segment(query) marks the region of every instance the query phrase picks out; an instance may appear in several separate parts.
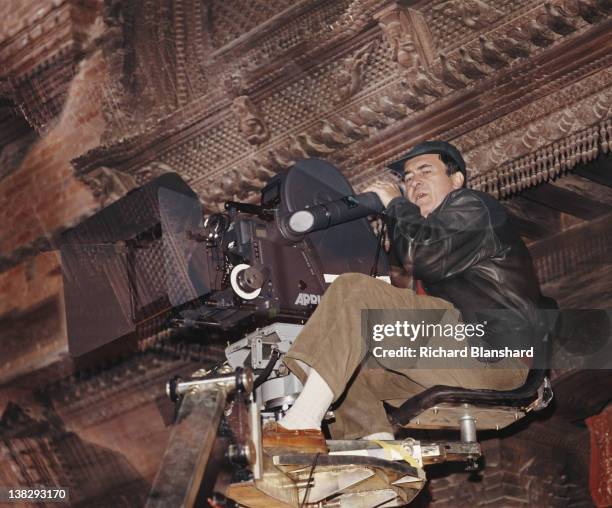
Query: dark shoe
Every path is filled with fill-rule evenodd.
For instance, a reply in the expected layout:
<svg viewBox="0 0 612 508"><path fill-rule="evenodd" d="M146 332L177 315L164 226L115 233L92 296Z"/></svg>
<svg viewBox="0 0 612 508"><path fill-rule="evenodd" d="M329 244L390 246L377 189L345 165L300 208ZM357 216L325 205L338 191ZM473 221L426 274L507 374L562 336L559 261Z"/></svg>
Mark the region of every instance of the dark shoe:
<svg viewBox="0 0 612 508"><path fill-rule="evenodd" d="M293 430L285 428L277 422L270 422L264 426L262 433L262 439L264 451L290 451L296 453L328 453L328 448L323 433L318 429Z"/></svg>

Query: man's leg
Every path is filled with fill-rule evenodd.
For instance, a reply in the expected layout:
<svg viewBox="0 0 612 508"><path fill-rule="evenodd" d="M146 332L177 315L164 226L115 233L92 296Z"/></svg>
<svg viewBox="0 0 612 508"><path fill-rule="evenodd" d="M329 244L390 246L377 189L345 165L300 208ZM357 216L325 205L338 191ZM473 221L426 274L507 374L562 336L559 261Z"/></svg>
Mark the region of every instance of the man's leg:
<svg viewBox="0 0 612 508"><path fill-rule="evenodd" d="M362 274L346 274L339 277L324 294L318 307L309 320L285 358L285 364L305 383L308 374L302 366L312 367L329 390L321 390L320 383L312 383L304 389L297 402L308 401L301 409L307 411L310 406L315 414L323 414L327 408L330 391L332 400L338 400L368 352L362 337L361 309L429 310L434 309L450 311L441 313L447 323L458 322L458 312L450 303L438 298L417 295L410 290L397 288ZM448 359L443 362L436 361L434 368L429 365L411 365L397 369L397 362L385 366L398 373L387 375L393 378L393 382L372 382L371 376L358 376L352 381L351 394L347 394L337 410L342 422L335 434L353 435L364 413L375 408L382 409L381 400L398 399L397 392L406 389L408 397L431 386L438 384L468 388L482 388L507 390L521 386L527 374L527 368L515 359L501 362L491 368L476 360ZM297 414L292 415L293 408L288 412L287 424L293 428L313 428L313 420L303 424ZM446 349L465 345L445 338L434 337L429 346L443 345ZM378 428L368 427L368 433L383 431L388 425L377 409ZM432 312L423 312L423 319L432 320ZM373 377L380 379L385 377L378 374Z"/></svg>
<svg viewBox="0 0 612 508"><path fill-rule="evenodd" d="M441 385L473 389L487 389L503 391L515 389L523 385L528 373L528 367L517 358L506 358L493 363L482 362L468 354L467 358L456 355L429 358L421 355L409 365L404 364L404 359L384 357L376 360L384 368L400 372L425 389L437 385ZM442 350L448 354L455 351L459 352L470 346L467 336L459 340L452 336L444 336L440 334L432 334L425 337L420 337L414 342L417 349L424 346L433 351ZM455 309L444 314L439 323L443 327L451 327L456 330L458 326L463 326L459 312ZM410 313L414 321L420 322L419 313L426 323L433 323L431 312ZM406 340L394 337L388 340L387 349L391 350L401 346ZM426 304L433 297L420 296L421 301Z"/></svg>
<svg viewBox="0 0 612 508"><path fill-rule="evenodd" d="M322 406L329 403L329 391L335 401L344 393L349 382L368 351L362 332L362 309L440 309L442 314L453 307L449 303L437 298L423 299L410 290L398 288L362 274L344 274L339 277L324 294L318 307L306 324L289 352L285 355L284 362L305 384L304 390L293 407L281 423L289 429L304 429L313 428L313 418L304 418L304 409L311 407L311 413L324 414ZM351 398L359 399L360 388L363 388L362 401L368 396L368 383L363 383L360 378L352 391ZM310 366L326 386L322 386L320 382L312 383L303 368L304 364ZM344 401L343 405L348 408L351 404ZM378 405L382 407L379 396Z"/></svg>
<svg viewBox="0 0 612 508"><path fill-rule="evenodd" d="M379 366L372 368L362 364L357 370L344 393L334 406L335 420L330 424L329 429L333 439L356 439L360 438L373 439L393 439L394 430L386 414L383 404L383 400L399 399L404 400L423 391L423 387L401 374L384 369Z"/></svg>

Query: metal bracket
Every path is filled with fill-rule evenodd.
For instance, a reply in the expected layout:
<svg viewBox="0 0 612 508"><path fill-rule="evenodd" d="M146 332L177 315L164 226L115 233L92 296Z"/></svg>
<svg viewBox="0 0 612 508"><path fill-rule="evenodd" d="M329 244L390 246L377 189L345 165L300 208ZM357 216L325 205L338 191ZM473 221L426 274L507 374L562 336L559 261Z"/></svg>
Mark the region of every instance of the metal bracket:
<svg viewBox="0 0 612 508"><path fill-rule="evenodd" d="M534 401L526 408L526 412L535 411L539 411L548 407L554 396L552 388L551 383L548 377L545 377L542 383L537 391L539 397Z"/></svg>

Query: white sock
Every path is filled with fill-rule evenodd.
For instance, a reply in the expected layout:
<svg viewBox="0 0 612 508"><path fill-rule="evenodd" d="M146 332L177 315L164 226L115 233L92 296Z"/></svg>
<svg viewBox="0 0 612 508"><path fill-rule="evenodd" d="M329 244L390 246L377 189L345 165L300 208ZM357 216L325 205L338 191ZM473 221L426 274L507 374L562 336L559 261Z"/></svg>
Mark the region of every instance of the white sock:
<svg viewBox="0 0 612 508"><path fill-rule="evenodd" d="M363 440L382 440L384 441L389 440L393 440L395 439L394 435L388 432L376 432L378 433L373 433L368 435L361 438Z"/></svg>
<svg viewBox="0 0 612 508"><path fill-rule="evenodd" d="M284 428L297 430L300 429L319 429L322 421L333 399L333 392L317 371L312 368L303 389L293 405L279 422Z"/></svg>

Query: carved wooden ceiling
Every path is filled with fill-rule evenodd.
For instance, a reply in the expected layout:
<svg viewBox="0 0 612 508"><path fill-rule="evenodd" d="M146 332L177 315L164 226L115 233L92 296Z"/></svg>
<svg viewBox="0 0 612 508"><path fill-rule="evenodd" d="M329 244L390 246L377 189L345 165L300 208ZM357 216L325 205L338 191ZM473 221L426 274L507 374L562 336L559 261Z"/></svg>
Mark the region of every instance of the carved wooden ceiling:
<svg viewBox="0 0 612 508"><path fill-rule="evenodd" d="M142 3L116 2L106 14L108 59L112 69L121 77L108 92L107 115L109 126L106 144L74 161L80 176L91 181L100 165L133 175L139 184L169 167L181 173L197 190L210 211L227 199L253 200L262 181L304 155L324 157L338 163L357 188L418 140L436 136L452 140L464 151L470 172L470 186L504 197L554 178L609 149L612 27L606 0L569 0L562 2L506 1L500 2L468 1L398 2L375 0L240 2L150 0Z"/></svg>

